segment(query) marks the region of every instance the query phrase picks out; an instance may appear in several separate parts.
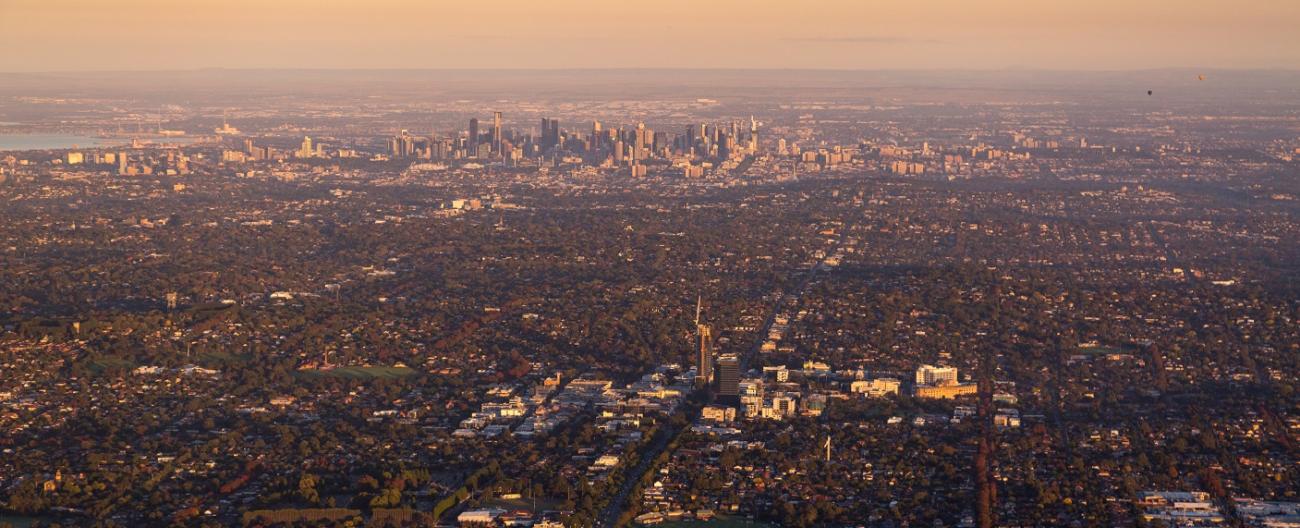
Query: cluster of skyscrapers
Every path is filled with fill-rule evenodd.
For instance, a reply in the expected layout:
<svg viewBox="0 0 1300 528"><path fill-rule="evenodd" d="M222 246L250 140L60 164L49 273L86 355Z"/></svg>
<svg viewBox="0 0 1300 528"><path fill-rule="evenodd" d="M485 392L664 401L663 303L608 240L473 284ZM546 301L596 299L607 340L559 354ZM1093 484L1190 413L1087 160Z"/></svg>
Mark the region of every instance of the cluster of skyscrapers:
<svg viewBox="0 0 1300 528"><path fill-rule="evenodd" d="M542 118L539 133L527 133L502 129L502 112L494 112L490 130L483 130L477 117L470 119L467 133L457 132L447 136L420 137L404 131L389 140L389 156L396 159L463 160L480 160L486 162L511 162L527 158L580 159L585 163L598 166L630 166L635 173L636 167L653 160L668 163L695 160L719 160L736 159L759 151L758 123L751 117L747 131L739 123L687 125L681 135L653 130L641 122L632 127L606 128L598 121L593 121L588 132L563 129L558 119Z"/></svg>

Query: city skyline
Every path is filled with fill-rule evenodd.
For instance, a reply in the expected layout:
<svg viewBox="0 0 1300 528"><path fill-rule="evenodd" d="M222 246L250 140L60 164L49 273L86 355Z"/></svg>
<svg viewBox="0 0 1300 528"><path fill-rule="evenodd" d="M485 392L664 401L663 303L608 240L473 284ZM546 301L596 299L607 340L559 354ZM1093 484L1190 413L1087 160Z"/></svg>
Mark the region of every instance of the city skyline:
<svg viewBox="0 0 1300 528"><path fill-rule="evenodd" d="M430 4L393 0L366 3L281 1L268 3L199 1L180 4L142 0L108 3L62 0L43 2L18 0L0 5L0 17L21 21L0 36L0 46L25 51L0 58L1 72L200 69L204 68L307 69L519 69L698 68L866 70L885 69L974 69L1123 70L1177 68L1300 69L1300 5L1252 0L1231 3L1214 0L1186 2L1057 2L1029 5L1001 0L977 3L942 0L914 3L825 0L792 6L783 3L726 1L695 5L679 0L637 4L601 4L572 0L540 4L511 0L486 5Z"/></svg>
<svg viewBox="0 0 1300 528"><path fill-rule="evenodd" d="M422 1L410 0L0 0L0 202L0 528L236 527L691 528L965 527L1300 528L1300 130L1300 2L1009 0Z"/></svg>

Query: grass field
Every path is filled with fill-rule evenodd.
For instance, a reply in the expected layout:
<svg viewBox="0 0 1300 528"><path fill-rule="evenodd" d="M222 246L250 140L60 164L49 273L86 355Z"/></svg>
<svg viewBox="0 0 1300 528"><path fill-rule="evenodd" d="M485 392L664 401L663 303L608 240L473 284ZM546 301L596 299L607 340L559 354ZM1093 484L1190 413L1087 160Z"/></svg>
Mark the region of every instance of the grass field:
<svg viewBox="0 0 1300 528"><path fill-rule="evenodd" d="M365 380L370 379L394 379L412 375L417 372L413 369L406 367L374 366L350 366L346 367L338 367L326 370L318 369L299 370L300 374L307 376L326 377L334 377Z"/></svg>
<svg viewBox="0 0 1300 528"><path fill-rule="evenodd" d="M514 499L509 499L495 498L483 502L483 507L496 507L511 510L534 510L541 511L558 509L562 503L562 501L550 499L537 499L535 509L533 500L528 498Z"/></svg>

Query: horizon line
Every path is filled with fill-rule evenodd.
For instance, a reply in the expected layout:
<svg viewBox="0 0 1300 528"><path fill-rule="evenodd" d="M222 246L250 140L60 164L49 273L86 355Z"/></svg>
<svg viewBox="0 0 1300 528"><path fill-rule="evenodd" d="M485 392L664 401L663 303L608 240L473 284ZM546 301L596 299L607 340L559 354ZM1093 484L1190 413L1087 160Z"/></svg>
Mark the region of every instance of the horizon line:
<svg viewBox="0 0 1300 528"><path fill-rule="evenodd" d="M645 72L668 71L717 72L814 72L859 73L888 72L897 73L1122 73L1200 71L1300 73L1300 67L1209 67L1179 66L1113 69L1012 67L998 68L870 68L726 67L484 67L420 67L416 68L386 67L348 67L340 68L318 67L214 67L158 69L79 69L57 70L12 70L0 71L0 75L29 75L143 73L194 73L218 71L249 72L540 72Z"/></svg>

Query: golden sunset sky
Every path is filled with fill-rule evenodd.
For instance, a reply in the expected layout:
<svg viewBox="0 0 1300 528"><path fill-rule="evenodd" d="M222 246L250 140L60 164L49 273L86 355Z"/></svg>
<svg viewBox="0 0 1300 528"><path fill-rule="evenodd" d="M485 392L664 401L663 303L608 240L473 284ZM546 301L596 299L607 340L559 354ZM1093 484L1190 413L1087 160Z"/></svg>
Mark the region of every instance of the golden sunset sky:
<svg viewBox="0 0 1300 528"><path fill-rule="evenodd" d="M1112 70L1155 68L1300 68L1300 1L1290 0L658 0L426 0L0 0L0 71L139 70L213 68L571 68L1081 69Z"/></svg>

